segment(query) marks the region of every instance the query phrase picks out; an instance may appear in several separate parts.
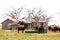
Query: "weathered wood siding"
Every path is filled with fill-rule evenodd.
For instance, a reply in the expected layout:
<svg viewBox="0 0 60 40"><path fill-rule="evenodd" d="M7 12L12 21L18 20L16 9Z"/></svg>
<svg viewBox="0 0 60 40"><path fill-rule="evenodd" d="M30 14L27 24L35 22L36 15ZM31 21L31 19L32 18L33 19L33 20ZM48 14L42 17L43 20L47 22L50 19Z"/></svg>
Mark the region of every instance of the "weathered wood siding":
<svg viewBox="0 0 60 40"><path fill-rule="evenodd" d="M7 24L12 23L12 21L8 19L6 20L2 23L2 28L3 30L7 30L8 28L7 29Z"/></svg>

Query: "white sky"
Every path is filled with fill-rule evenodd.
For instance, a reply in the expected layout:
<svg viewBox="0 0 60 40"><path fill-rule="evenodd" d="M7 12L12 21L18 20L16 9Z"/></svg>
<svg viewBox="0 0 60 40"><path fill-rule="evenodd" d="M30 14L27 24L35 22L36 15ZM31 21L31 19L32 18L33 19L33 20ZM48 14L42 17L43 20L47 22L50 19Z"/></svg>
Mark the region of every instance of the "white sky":
<svg viewBox="0 0 60 40"><path fill-rule="evenodd" d="M60 13L60 0L0 0L0 23L2 20L1 18L4 17L1 15L5 13L5 11L8 11L6 10L12 7L17 8L23 6L24 6L30 9L37 7L37 8L40 7L45 11L47 12L45 13L49 13L48 14L53 16L55 18L51 19L55 21L52 21L48 24L58 24L59 26L60 22L60 18L59 17L60 15L56 14L59 13Z"/></svg>

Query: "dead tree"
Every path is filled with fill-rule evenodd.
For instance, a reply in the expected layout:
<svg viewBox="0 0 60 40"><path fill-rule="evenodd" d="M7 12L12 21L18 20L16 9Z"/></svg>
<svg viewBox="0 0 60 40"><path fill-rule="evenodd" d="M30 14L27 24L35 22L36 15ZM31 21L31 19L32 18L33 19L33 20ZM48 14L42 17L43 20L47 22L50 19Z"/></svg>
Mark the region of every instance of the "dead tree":
<svg viewBox="0 0 60 40"><path fill-rule="evenodd" d="M29 20L31 22L33 22L32 26L33 24L35 28L37 25L37 24L41 18L42 16L43 20L47 21L46 22L46 25L48 25L49 20L53 17L50 16L49 18L47 15L45 12L46 11L44 11L40 8L35 8L31 10L28 9L27 14L28 12L28 17L23 17Z"/></svg>
<svg viewBox="0 0 60 40"><path fill-rule="evenodd" d="M28 15L28 17L24 17L24 18L29 20L30 22L35 22L35 24L33 23L34 27L38 25L37 24L39 21L41 17L44 13L44 12L40 7L39 9L35 8L31 10L28 9L27 13Z"/></svg>
<svg viewBox="0 0 60 40"><path fill-rule="evenodd" d="M21 11L22 13L23 7L19 7L21 8L13 9L12 7L12 10L8 10L8 14L7 12L5 15L14 19L17 19L18 20L20 16Z"/></svg>

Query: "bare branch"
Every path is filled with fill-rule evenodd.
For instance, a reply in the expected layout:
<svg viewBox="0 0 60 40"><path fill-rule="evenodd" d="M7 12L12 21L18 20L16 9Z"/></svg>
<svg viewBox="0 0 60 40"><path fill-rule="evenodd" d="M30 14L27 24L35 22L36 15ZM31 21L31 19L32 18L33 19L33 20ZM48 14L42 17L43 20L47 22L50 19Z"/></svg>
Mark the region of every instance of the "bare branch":
<svg viewBox="0 0 60 40"><path fill-rule="evenodd" d="M16 9L12 8L12 10L7 11L10 13L6 14L5 15L15 19L19 19L21 11L23 10L23 7Z"/></svg>

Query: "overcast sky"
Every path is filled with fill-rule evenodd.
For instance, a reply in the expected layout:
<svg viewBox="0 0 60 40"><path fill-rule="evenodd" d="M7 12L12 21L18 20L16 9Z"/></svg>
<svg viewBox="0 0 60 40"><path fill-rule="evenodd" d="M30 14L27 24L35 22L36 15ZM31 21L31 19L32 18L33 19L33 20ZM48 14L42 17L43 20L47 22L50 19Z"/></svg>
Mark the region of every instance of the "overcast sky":
<svg viewBox="0 0 60 40"><path fill-rule="evenodd" d="M52 18L53 22L52 20L49 24L58 24L59 26L60 22L60 17L59 19L60 15L57 13L60 13L60 0L0 0L0 23L3 19L2 16L3 18L2 14L6 14L4 13L8 10L6 9L12 8L10 7L17 8L23 6L27 8L32 9L36 7L39 8L39 7L43 9L45 12L46 10L46 14L47 13L52 16L53 16L53 20ZM2 19L1 20L1 18L2 18Z"/></svg>

